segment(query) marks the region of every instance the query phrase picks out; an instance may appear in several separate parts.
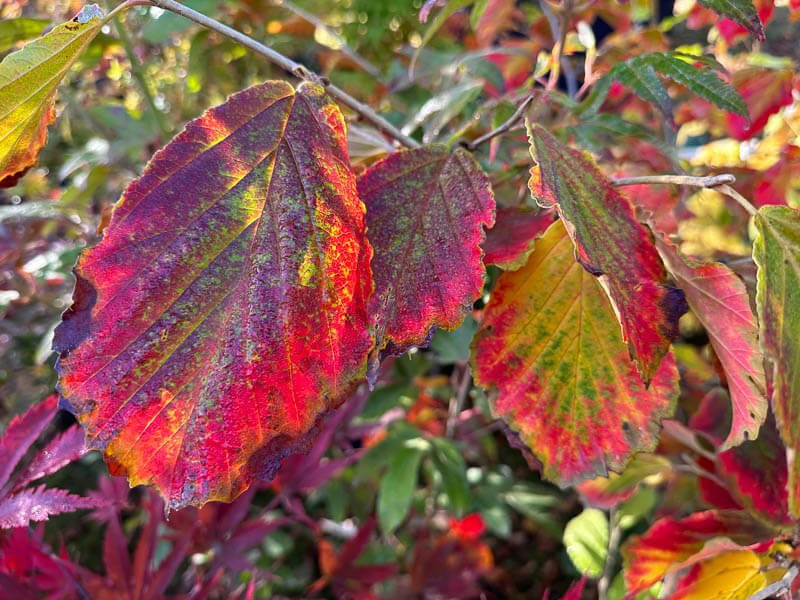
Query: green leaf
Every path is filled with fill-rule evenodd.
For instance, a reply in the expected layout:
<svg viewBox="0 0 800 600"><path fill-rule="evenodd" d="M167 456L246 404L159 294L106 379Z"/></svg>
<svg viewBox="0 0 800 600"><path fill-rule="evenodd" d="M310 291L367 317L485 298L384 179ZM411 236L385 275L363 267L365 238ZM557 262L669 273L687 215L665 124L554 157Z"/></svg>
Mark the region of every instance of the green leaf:
<svg viewBox="0 0 800 600"><path fill-rule="evenodd" d="M489 0L477 0L474 5L470 14L470 24L473 30L476 31L481 18L485 12L489 4Z"/></svg>
<svg viewBox="0 0 800 600"><path fill-rule="evenodd" d="M142 29L142 36L146 41L157 44L165 41L172 34L182 32L190 28L193 24L190 20L169 11L165 11L156 18L152 18L146 22ZM183 0L183 4L193 9L206 15L213 16L217 11L218 0Z"/></svg>
<svg viewBox="0 0 800 600"><path fill-rule="evenodd" d="M5 52L21 41L27 40L40 35L45 28L50 24L50 21L43 19L20 17L22 18L8 19L0 21L0 53Z"/></svg>
<svg viewBox="0 0 800 600"><path fill-rule="evenodd" d="M649 487L644 487L631 498L622 504L617 511L617 521L620 527L624 529L629 529L646 516L654 509L657 501L657 495L654 489Z"/></svg>
<svg viewBox="0 0 800 600"><path fill-rule="evenodd" d="M698 0L701 5L712 10L721 16L730 18L743 26L757 39L762 42L766 40L763 26L756 9L750 0Z"/></svg>
<svg viewBox="0 0 800 600"><path fill-rule="evenodd" d="M28 43L20 50L9 54L0 64L0 116L0 164L0 187L10 187L36 162L39 151L47 139L47 126L56 117L54 108L56 88L75 60L98 33L105 20L102 12L96 4L84 7L73 19L56 27L44 36Z"/></svg>
<svg viewBox="0 0 800 600"><path fill-rule="evenodd" d="M433 452L431 456L434 465L442 478L442 483L449 502L449 506L453 514L459 516L465 512L467 507L469 490L466 475L466 466L458 449L448 440L444 438L432 438Z"/></svg>
<svg viewBox="0 0 800 600"><path fill-rule="evenodd" d="M471 316L467 316L463 324L458 328L452 331L448 331L441 329L437 330L430 347L438 354L440 364L452 364L460 361L464 361L468 360L470 351L470 343L478 327L477 322Z"/></svg>
<svg viewBox="0 0 800 600"><path fill-rule="evenodd" d="M663 83L657 74L653 66L644 60L631 59L625 62L616 64L608 74L619 83L629 88L643 99L650 102L660 110L670 124L674 126L671 100Z"/></svg>
<svg viewBox="0 0 800 600"><path fill-rule="evenodd" d="M413 399L417 392L414 386L404 383L399 383L380 387L371 392L365 407L361 412L360 417L365 420L369 420L376 419L391 409L399 405L403 398Z"/></svg>
<svg viewBox="0 0 800 600"><path fill-rule="evenodd" d="M592 577L599 577L603 570L608 552L609 524L605 513L597 509L588 508L568 522L564 532L563 543L566 548L567 553L576 569L583 574Z"/></svg>
<svg viewBox="0 0 800 600"><path fill-rule="evenodd" d="M781 436L793 460L789 460L789 508L795 517L800 516L800 460L796 457L800 449L800 323L800 211L780 206L763 206L755 217L755 223L758 233L753 249L753 258L758 268L756 304L760 325L760 339L762 347L772 367L766 373L772 384L772 406Z"/></svg>
<svg viewBox="0 0 800 600"><path fill-rule="evenodd" d="M495 535L502 538L509 536L511 532L511 520L507 506L502 502L497 494L496 490L489 488L483 488L476 491L473 497L473 501L485 522L488 529Z"/></svg>
<svg viewBox="0 0 800 600"><path fill-rule="evenodd" d="M405 518L409 510L413 494L417 481L420 462L425 452L418 444L402 446L394 455L388 469L381 482L378 494L377 505L378 520L382 531L386 534L391 533Z"/></svg>
<svg viewBox="0 0 800 600"><path fill-rule="evenodd" d="M412 58L409 68L412 72L421 51L433 37L446 20L456 12L461 9L473 3L475 0L450 0L435 17L428 26L422 37L422 39Z"/></svg>

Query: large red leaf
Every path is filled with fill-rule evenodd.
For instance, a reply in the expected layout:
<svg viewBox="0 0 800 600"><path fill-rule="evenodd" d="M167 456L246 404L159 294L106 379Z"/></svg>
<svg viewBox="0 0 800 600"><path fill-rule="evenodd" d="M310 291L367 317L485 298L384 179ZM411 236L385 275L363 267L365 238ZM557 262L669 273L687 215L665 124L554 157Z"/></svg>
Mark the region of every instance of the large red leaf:
<svg viewBox="0 0 800 600"><path fill-rule="evenodd" d="M459 326L483 289L484 273L480 245L484 238L484 226L492 227L494 220L495 201L488 178L469 153L459 148L452 152L444 145L437 144L391 154L368 169L358 180L358 191L367 208L368 235L375 250L372 266L375 282L375 292L370 302L370 311L376 321L378 346L386 355L401 354L411 347L428 345L434 326L452 330Z"/></svg>
<svg viewBox="0 0 800 600"><path fill-rule="evenodd" d="M543 128L528 124L532 155L538 166L533 169L530 184L532 195L543 203L555 202L575 245L576 255L583 267L598 278L611 299L633 358L647 384L655 374L672 341L678 336L678 319L688 309L682 292L666 284L666 273L654 245L651 232L637 221L631 203L617 191L586 154L564 146Z"/></svg>
<svg viewBox="0 0 800 600"><path fill-rule="evenodd" d="M674 572L724 551L741 549L768 541L773 533L742 511L706 511L694 514L682 519L665 518L658 520L644 535L631 537L622 547L626 585L630 597L648 588L669 573ZM706 547L706 543L721 537L729 539Z"/></svg>
<svg viewBox="0 0 800 600"><path fill-rule="evenodd" d="M492 410L515 430L542 463L544 476L565 486L598 475L606 475L608 469L621 470L634 452L655 447L661 418L671 414L678 391L678 375L673 355L667 355L648 389L627 353L612 306L598 281L575 261L573 246L562 221L556 221L538 241L526 265L517 271L501 273L473 342L473 361L476 383L493 389Z"/></svg>
<svg viewBox="0 0 800 600"><path fill-rule="evenodd" d="M749 295L744 284L732 270L720 263L697 264L682 256L676 246L660 235L656 241L658 250L669 271L683 290L690 307L707 332L711 343L725 371L733 407L731 428L723 447L727 448L738 444L747 439L755 439L767 413L766 386L762 353L758 344L757 323L750 307Z"/></svg>
<svg viewBox="0 0 800 600"><path fill-rule="evenodd" d="M728 112L726 116L729 134L737 140L747 140L760 133L764 128L770 116L776 113L784 106L791 104L793 100L792 92L793 74L791 69L780 70L753 67L736 72L733 76L732 83L738 90L747 104L750 119Z"/></svg>
<svg viewBox="0 0 800 600"><path fill-rule="evenodd" d="M347 396L364 373L371 343L366 305L372 287L369 264L371 249L365 235L364 211L349 164L341 113L317 85L303 84L296 91L286 82L272 81L242 91L193 122L152 160L142 177L128 187L116 208L101 244L81 255L75 270L77 281L73 304L56 332L54 346L59 353L60 391L86 429L88 446L103 450L113 473L127 472L131 484L152 483L162 492L170 509L216 500L231 501L257 478L270 478L284 456L305 448L323 416Z"/></svg>

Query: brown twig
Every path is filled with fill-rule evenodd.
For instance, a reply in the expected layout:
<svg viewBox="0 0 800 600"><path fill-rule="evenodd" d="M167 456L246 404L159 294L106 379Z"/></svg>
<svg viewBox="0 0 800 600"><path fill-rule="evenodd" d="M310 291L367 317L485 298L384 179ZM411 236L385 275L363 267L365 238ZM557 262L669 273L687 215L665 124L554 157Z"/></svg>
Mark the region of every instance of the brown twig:
<svg viewBox="0 0 800 600"><path fill-rule="evenodd" d="M720 186L726 184L735 182L735 177L730 174L720 174L722 175L697 177L680 175L656 175L622 178L611 178L612 184L616 186L624 186L642 184L671 184L710 188Z"/></svg>
<svg viewBox="0 0 800 600"><path fill-rule="evenodd" d="M418 148L420 144L400 131L390 123L381 117L368 106L357 100L339 88L310 70L300 63L294 61L248 36L214 19L196 11L174 0L150 0L151 5L185 17L234 41L260 55L284 70L302 79L316 82L323 86L329 95L341 104L349 108L380 131L410 148Z"/></svg>
<svg viewBox="0 0 800 600"><path fill-rule="evenodd" d="M524 99L510 118L499 126L491 131L476 139L465 144L469 150L474 151L478 146L511 129L519 122L526 110L536 97L532 93Z"/></svg>

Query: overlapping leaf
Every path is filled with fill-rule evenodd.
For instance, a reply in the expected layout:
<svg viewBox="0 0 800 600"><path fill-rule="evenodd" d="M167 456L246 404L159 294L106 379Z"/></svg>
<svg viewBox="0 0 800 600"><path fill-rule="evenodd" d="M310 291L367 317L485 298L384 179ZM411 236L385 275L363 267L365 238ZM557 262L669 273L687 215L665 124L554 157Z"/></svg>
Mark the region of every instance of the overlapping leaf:
<svg viewBox="0 0 800 600"><path fill-rule="evenodd" d="M54 107L56 88L75 60L98 33L104 22L103 12L94 4L85 7L71 20L56 27L44 36L25 45L22 49L7 56L0 64L0 187L10 186L35 163L37 156L47 137L47 126L55 117Z"/></svg>
<svg viewBox="0 0 800 600"><path fill-rule="evenodd" d="M780 206L763 206L754 219L759 233L754 243L753 257L758 267L756 301L760 325L760 340L772 367L768 373L772 386L772 405L780 434L789 451L789 508L796 518L800 515L800 462L794 454L800 450L800 211Z"/></svg>
<svg viewBox="0 0 800 600"><path fill-rule="evenodd" d="M766 40L763 25L754 5L751 0L699 0L699 4L712 10L721 16L730 18L743 26L757 39L762 42Z"/></svg>
<svg viewBox="0 0 800 600"><path fill-rule="evenodd" d="M375 282L375 292L370 302L370 312L375 316L378 346L390 354L399 354L414 346L427 345L434 327L452 330L459 326L482 290L484 274L480 245L484 238L484 226L493 226L495 204L488 178L467 152L460 149L450 152L444 145L429 145L417 149L394 153L371 167L358 180L358 191L367 208L368 236L375 250L372 266Z"/></svg>
<svg viewBox="0 0 800 600"><path fill-rule="evenodd" d="M731 269L720 263L700 264L687 260L670 241L660 235L656 240L658 250L667 268L683 291L694 314L705 328L711 343L725 371L733 407L731 430L722 447L727 448L738 444L747 439L755 439L767 413L766 385L763 367L763 356L758 344L757 323L751 310L749 296L744 284Z"/></svg>
<svg viewBox="0 0 800 600"><path fill-rule="evenodd" d="M364 373L371 343L366 303L372 288L369 264L371 249L365 235L364 211L348 161L342 115L318 85L304 84L296 91L286 82L272 81L242 91L193 122L151 161L142 177L129 186L116 207L101 243L81 255L75 270L77 281L73 303L56 332L54 346L59 353L60 391L86 430L89 446L103 450L113 473L127 472L131 484L152 483L162 492L170 509L217 500L232 500L256 478L270 478L284 456L305 447L323 416L343 400Z"/></svg>
<svg viewBox="0 0 800 600"><path fill-rule="evenodd" d="M772 532L741 511L706 511L681 519L663 518L658 521L643 535L630 538L623 546L622 552L627 590L631 596L648 588L666 575L729 550L739 550L768 540ZM706 547L707 542L723 537L729 539Z"/></svg>
<svg viewBox="0 0 800 600"><path fill-rule="evenodd" d="M531 142L531 154L538 163L530 182L532 195L547 203L554 200L575 245L576 256L584 268L599 279L611 299L633 358L647 383L655 374L671 342L678 336L677 323L687 306L682 292L667 285L665 271L652 240L651 232L636 220L631 203L614 189L589 158L581 152L565 147L543 128L529 125L528 129Z"/></svg>
<svg viewBox="0 0 800 600"><path fill-rule="evenodd" d="M510 424L543 464L544 476L565 486L598 475L606 475L608 469L621 470L635 451L654 448L661 418L670 415L678 392L676 364L671 354L667 355L647 388L629 356L611 305L598 280L575 262L573 245L561 221L555 222L540 240L526 265L518 271L501 274L473 343L473 362L476 382L493 390L493 412Z"/></svg>
<svg viewBox="0 0 800 600"><path fill-rule="evenodd" d="M706 600L710 598L717 600L747 600L755 593L765 587L767 581L765 575L761 570L762 564L758 555L750 550L724 552L706 561L695 564L686 575L679 579L674 593L670 596L670 600Z"/></svg>
<svg viewBox="0 0 800 600"><path fill-rule="evenodd" d="M552 210L535 212L518 208L497 209L496 221L495 225L487 234L484 246L485 255L483 260L486 265L496 265L504 270L516 270L524 265L534 248L535 240L544 233L556 217Z"/></svg>

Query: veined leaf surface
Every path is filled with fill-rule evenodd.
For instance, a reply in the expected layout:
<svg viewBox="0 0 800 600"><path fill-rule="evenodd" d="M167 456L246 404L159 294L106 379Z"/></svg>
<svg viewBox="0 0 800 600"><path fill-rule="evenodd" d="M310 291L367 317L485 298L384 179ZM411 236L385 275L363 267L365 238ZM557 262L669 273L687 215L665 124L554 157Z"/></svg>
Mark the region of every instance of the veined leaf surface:
<svg viewBox="0 0 800 600"><path fill-rule="evenodd" d="M375 292L370 302L370 312L376 320L378 349L390 354L401 354L413 346L428 345L434 327L456 330L481 292L485 274L480 246L484 239L484 226L492 227L494 220L495 202L488 178L470 154L460 148L451 153L445 145L435 144L412 150L393 153L367 170L358 180L358 192L367 208L368 236L375 250L372 266L375 282Z"/></svg>
<svg viewBox="0 0 800 600"><path fill-rule="evenodd" d="M552 210L534 212L514 207L497 210L495 226L487 234L484 246L485 253L483 261L487 265L495 265L504 270L516 270L524 265L534 248L535 240L542 235L557 217Z"/></svg>
<svg viewBox="0 0 800 600"><path fill-rule="evenodd" d="M694 565L687 574L679 579L674 593L670 596L670 600L707 600L711 598L715 600L747 600L755 593L765 587L767 580L762 570L762 562L758 555L750 550L726 552Z"/></svg>
<svg viewBox="0 0 800 600"><path fill-rule="evenodd" d="M318 85L302 84L296 92L287 82L271 81L240 92L197 119L153 158L142 177L126 188L100 244L82 254L75 269L77 281L73 304L56 332L54 346L59 353L60 391L86 430L89 446L103 450L113 473L127 472L131 484L154 483L173 509L214 500L231 501L256 478L270 478L284 456L304 449L324 415L343 401L364 374L371 343L366 305L372 286L369 263L372 251L365 235L364 211L348 160L342 115Z"/></svg>
<svg viewBox="0 0 800 600"><path fill-rule="evenodd" d="M800 448L800 211L791 208L778 206L763 206L754 219L758 232L753 248L753 257L758 268L756 301L760 324L760 340L773 369L767 371L772 384L772 405L779 431L788 450L789 496L789 508L795 517L800 516L800 459L796 456Z"/></svg>
<svg viewBox="0 0 800 600"><path fill-rule="evenodd" d="M755 38L762 42L766 39L763 25L756 9L751 0L699 0L699 4L714 11L721 16L730 18L746 28Z"/></svg>
<svg viewBox="0 0 800 600"><path fill-rule="evenodd" d="M71 21L59 25L42 37L28 43L20 50L9 54L0 64L0 187L12 186L35 162L39 152L47 138L47 126L55 117L54 107L56 88L75 60L97 34L105 21L103 14L97 4L85 6Z"/></svg>
<svg viewBox="0 0 800 600"><path fill-rule="evenodd" d="M678 392L678 374L673 356L668 353L647 389L629 356L611 305L599 282L575 261L573 245L561 220L556 221L536 243L536 248L524 268L501 274L473 343L473 362L476 383L492 390L494 414L508 422L543 464L543 475L561 485L574 484L597 475L606 475L609 468L619 472L637 450L651 450L656 445L660 419L671 414Z"/></svg>
<svg viewBox="0 0 800 600"><path fill-rule="evenodd" d="M532 170L530 185L533 197L555 202L575 246L576 256L583 267L598 278L613 304L631 353L646 383L654 376L671 343L678 336L677 321L687 308L683 292L666 284L665 270L648 229L637 221L630 201L617 192L588 156L581 152L565 147L543 128L528 124L532 155L539 165Z"/></svg>
<svg viewBox="0 0 800 600"><path fill-rule="evenodd" d="M697 264L687 260L669 240L660 235L656 240L658 250L667 268L683 291L693 312L706 330L712 345L725 371L733 408L731 430L722 447L727 448L736 445L747 439L755 439L767 413L766 387L762 354L758 344L757 323L750 307L750 299L744 284L733 271L721 263Z"/></svg>

